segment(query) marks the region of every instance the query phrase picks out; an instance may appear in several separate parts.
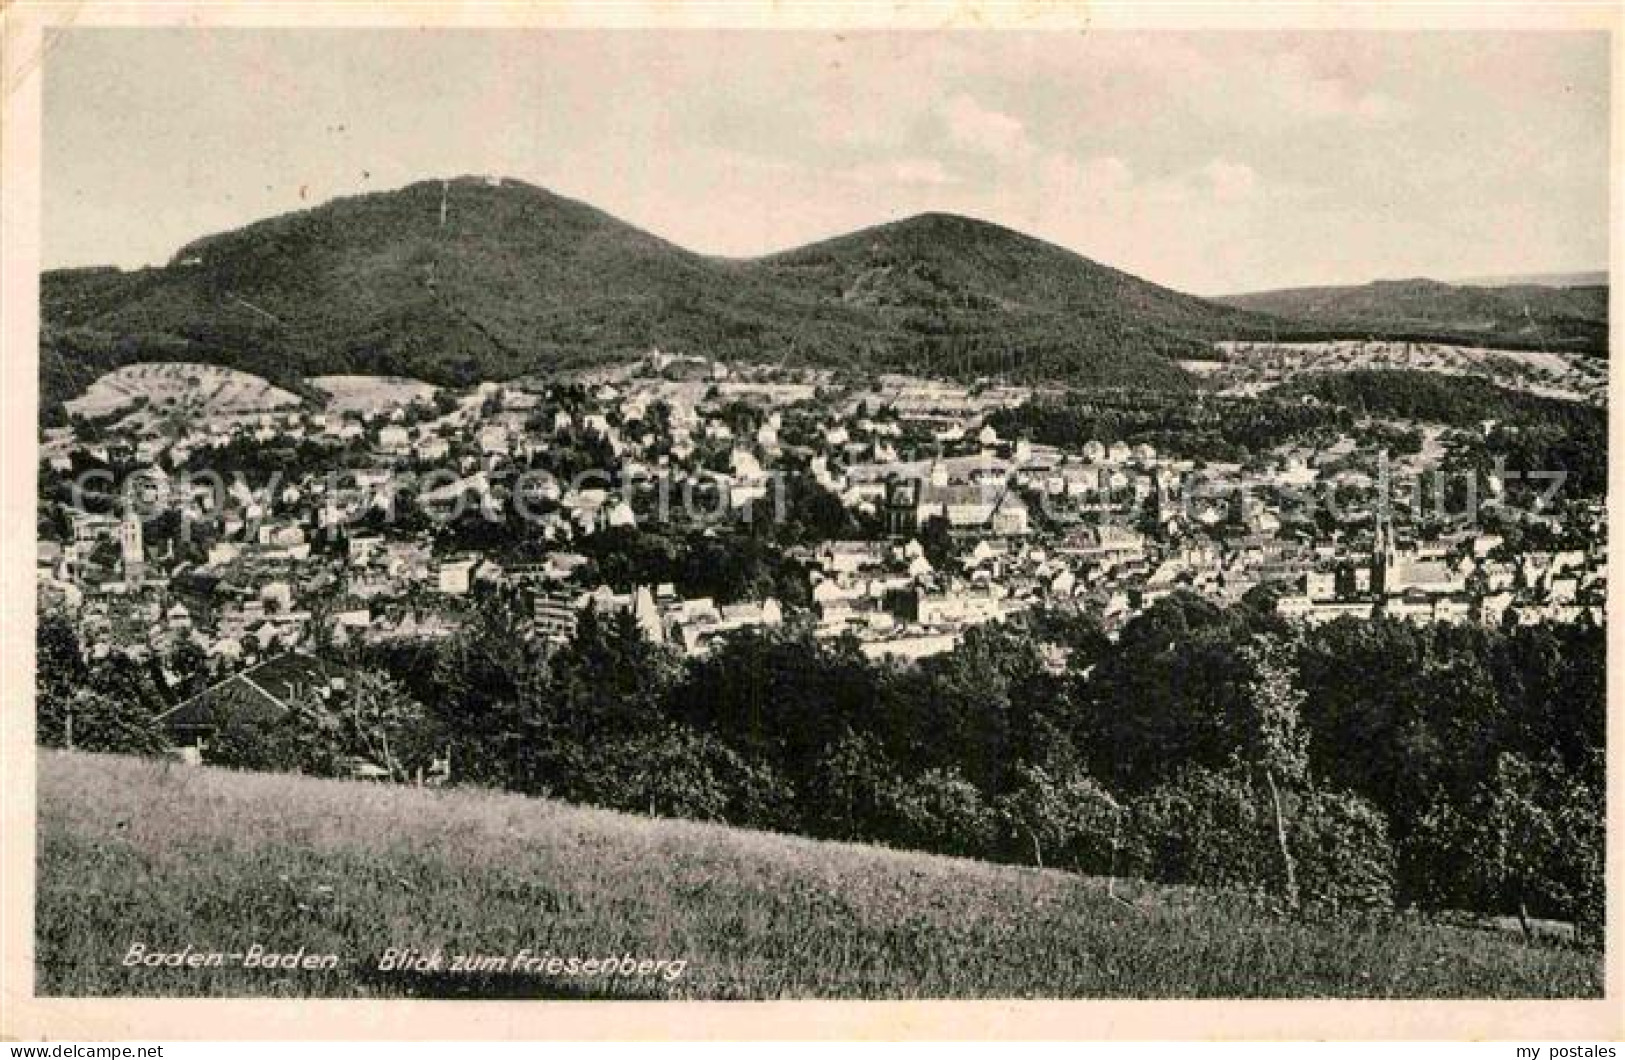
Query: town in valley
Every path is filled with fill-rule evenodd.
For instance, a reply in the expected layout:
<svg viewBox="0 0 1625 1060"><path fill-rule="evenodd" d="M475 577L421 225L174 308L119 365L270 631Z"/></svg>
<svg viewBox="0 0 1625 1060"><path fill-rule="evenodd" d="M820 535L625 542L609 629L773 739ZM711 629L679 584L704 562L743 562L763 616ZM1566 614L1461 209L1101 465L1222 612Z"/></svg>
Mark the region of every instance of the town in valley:
<svg viewBox="0 0 1625 1060"><path fill-rule="evenodd" d="M821 639L852 638L868 658L910 660L950 651L970 628L1044 610L1092 612L1110 632L1171 593L1192 593L1225 605L1266 593L1279 616L1308 624L1344 617L1475 624L1600 623L1607 581L1602 502L1533 481L1517 492L1475 458L1501 427L1492 418L1465 426L1333 414L1312 394L1269 400L1260 448L1157 430L1160 401L1109 392L1069 406L1065 390L731 363L657 351L616 367L451 389L398 378L323 377L326 402L315 406L239 371L191 364L131 364L98 381L67 425L45 430L39 563L41 606L68 616L89 657L172 660L183 646L210 671L276 698L259 672L296 687L309 659L350 643L449 637L481 596L502 593L521 601L529 636L566 642L582 612L630 616L646 640L697 657L740 630L803 624ZM172 738L194 755L206 753L200 712L218 693L213 686L164 715ZM1057 436L1043 410L1067 409L1114 428L1111 437ZM1215 392L1187 398L1219 420L1263 399ZM650 544L696 541L719 560L701 572Z"/></svg>

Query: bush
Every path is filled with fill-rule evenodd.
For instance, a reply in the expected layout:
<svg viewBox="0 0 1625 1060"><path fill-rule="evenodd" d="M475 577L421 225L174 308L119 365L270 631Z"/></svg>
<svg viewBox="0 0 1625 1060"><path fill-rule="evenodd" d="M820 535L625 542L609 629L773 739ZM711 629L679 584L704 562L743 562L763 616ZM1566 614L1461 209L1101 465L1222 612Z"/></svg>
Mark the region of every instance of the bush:
<svg viewBox="0 0 1625 1060"><path fill-rule="evenodd" d="M1421 904L1437 908L1453 906L1490 912L1562 919L1574 923L1579 936L1596 941L1601 939L1605 902L1604 869L1605 819L1601 769L1570 771L1555 761L1533 762L1520 754L1500 754L1493 772L1462 805L1442 796L1436 798L1403 849L1406 876Z"/></svg>
<svg viewBox="0 0 1625 1060"><path fill-rule="evenodd" d="M1368 801L1346 792L1313 792L1298 799L1289 825L1288 842L1296 859L1300 896L1305 905L1331 911L1349 908L1387 908L1394 903L1395 853L1389 838L1386 818Z"/></svg>
<svg viewBox="0 0 1625 1060"><path fill-rule="evenodd" d="M1247 770L1238 766L1222 771L1191 769L1131 803L1131 824L1126 859L1140 875L1167 882L1235 889L1259 895L1284 893L1285 879L1269 796ZM1384 816L1369 802L1343 791L1286 794L1286 836L1296 867L1300 901L1308 908L1324 911L1392 906L1396 860Z"/></svg>
<svg viewBox="0 0 1625 1060"><path fill-rule="evenodd" d="M995 817L978 788L963 777L956 768L927 770L914 779L897 784L892 790L887 809L893 819L887 838L911 848L965 857L984 856L994 845Z"/></svg>
<svg viewBox="0 0 1625 1060"><path fill-rule="evenodd" d="M1193 767L1131 802L1126 855L1136 874L1166 882L1235 889L1254 893L1281 892L1285 885L1266 800L1259 799L1243 770L1235 767L1222 771Z"/></svg>
<svg viewBox="0 0 1625 1060"><path fill-rule="evenodd" d="M995 802L1001 854L1006 860L1069 868L1088 874L1117 874L1120 870L1112 847L1119 841L1125 812L1104 788L1083 772L1060 765L1037 766L1022 762L1014 769L1015 786Z"/></svg>
<svg viewBox="0 0 1625 1060"><path fill-rule="evenodd" d="M851 840L877 838L887 831L896 770L875 736L848 729L828 746L816 765L804 797L803 817L810 831L819 837Z"/></svg>
<svg viewBox="0 0 1625 1060"><path fill-rule="evenodd" d="M574 778L565 778L564 795L619 810L662 816L724 822L736 825L764 828L782 828L789 818L784 783L768 765L745 758L715 736L673 723L639 737L609 745L596 754L584 756Z"/></svg>

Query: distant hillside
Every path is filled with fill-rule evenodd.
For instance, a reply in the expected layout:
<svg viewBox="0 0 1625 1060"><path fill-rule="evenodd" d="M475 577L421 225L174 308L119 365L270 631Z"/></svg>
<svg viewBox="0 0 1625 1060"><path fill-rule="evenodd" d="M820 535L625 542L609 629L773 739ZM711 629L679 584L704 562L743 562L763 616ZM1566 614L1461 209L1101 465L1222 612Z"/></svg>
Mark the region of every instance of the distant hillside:
<svg viewBox="0 0 1625 1060"><path fill-rule="evenodd" d="M1520 474L1564 472L1563 488L1572 496L1606 496L1608 480L1608 427L1606 410L1590 405L1538 396L1499 387L1483 379L1394 369L1314 373L1290 381L1273 391L1279 397L1309 396L1365 414L1444 424L1472 430L1491 420L1508 430L1510 437L1501 439L1500 448L1510 468Z"/></svg>
<svg viewBox="0 0 1625 1060"><path fill-rule="evenodd" d="M1460 285L1474 287L1500 287L1532 285L1563 288L1607 286L1610 278L1606 269L1579 272L1557 273L1528 273L1524 274L1462 278L1453 281Z"/></svg>
<svg viewBox="0 0 1625 1060"><path fill-rule="evenodd" d="M1479 378L1402 369L1366 369L1308 374L1287 382L1273 392L1280 397L1310 396L1366 413L1432 422L1460 428L1475 428L1488 419L1517 422L1525 426L1550 423L1569 428L1579 424L1598 432L1605 432L1607 415L1604 409L1514 391ZM1601 437L1598 444L1606 446L1606 437Z"/></svg>
<svg viewBox="0 0 1625 1060"><path fill-rule="evenodd" d="M240 366L281 367L303 374L396 374L455 384L512 375L541 366L667 343L718 341L754 333L771 313L709 262L575 202L526 186L465 179L414 184L398 191L345 199L197 241L179 251L169 265L116 281L96 272L46 278L43 315L54 328L72 327L119 338L141 355L152 346L182 344L193 356Z"/></svg>
<svg viewBox="0 0 1625 1060"><path fill-rule="evenodd" d="M768 279L810 313L859 312L877 323L892 347L916 358L909 366L921 371L964 375L997 374L1108 384L1184 385L1181 371L1168 361L1205 350L1215 338L1268 333L1264 318L1167 289L1093 262L1063 248L993 224L959 216L933 213L875 227L748 263L741 271Z"/></svg>
<svg viewBox="0 0 1625 1060"><path fill-rule="evenodd" d="M42 278L42 381L47 402L71 397L102 371L137 360L199 360L253 371L287 387L307 375L390 374L453 385L664 348L723 357L926 370L946 374L1000 373L1086 382L1182 387L1190 381L1168 358L1198 349L1210 339L1265 334L1261 318L1152 285L1005 228L963 218L927 215L757 261L723 261L691 253L585 205L519 182L461 178L344 199L202 239L180 250L166 266L127 273L104 269L63 270Z"/></svg>
<svg viewBox="0 0 1625 1060"><path fill-rule="evenodd" d="M105 417L137 407L156 414L171 412L202 416L229 416L299 405L298 396L270 385L258 377L216 366L185 363L148 362L124 367L99 377L83 395L67 403L71 414L88 418Z"/></svg>
<svg viewBox="0 0 1625 1060"><path fill-rule="evenodd" d="M1426 279L1380 281L1358 286L1298 288L1218 298L1226 305L1285 318L1298 325L1280 332L1282 338L1349 337L1360 333L1380 337L1509 347L1605 353L1608 335L1608 286L1555 287L1530 284L1490 287L1449 284Z"/></svg>

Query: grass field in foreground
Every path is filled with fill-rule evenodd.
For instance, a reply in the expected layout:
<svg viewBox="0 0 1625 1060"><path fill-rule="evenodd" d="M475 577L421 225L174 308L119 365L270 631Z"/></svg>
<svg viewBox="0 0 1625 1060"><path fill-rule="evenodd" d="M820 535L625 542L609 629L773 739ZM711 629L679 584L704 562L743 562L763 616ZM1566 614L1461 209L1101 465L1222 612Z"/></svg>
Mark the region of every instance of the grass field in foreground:
<svg viewBox="0 0 1625 1060"><path fill-rule="evenodd" d="M122 757L40 752L37 989L41 995L95 995L806 998L1115 997L1598 997L1603 985L1598 955L1525 944L1515 938L1393 917L1314 923L1278 919L1229 896L1119 882L1115 901L1103 880L859 846L818 842L681 821L645 819L516 796L464 790L439 791L214 770ZM687 961L682 974L604 978L527 972L380 972L379 956L402 946L452 956L535 954ZM273 953L337 954L337 967L324 970L124 967L134 942L150 950L239 953L256 944Z"/></svg>

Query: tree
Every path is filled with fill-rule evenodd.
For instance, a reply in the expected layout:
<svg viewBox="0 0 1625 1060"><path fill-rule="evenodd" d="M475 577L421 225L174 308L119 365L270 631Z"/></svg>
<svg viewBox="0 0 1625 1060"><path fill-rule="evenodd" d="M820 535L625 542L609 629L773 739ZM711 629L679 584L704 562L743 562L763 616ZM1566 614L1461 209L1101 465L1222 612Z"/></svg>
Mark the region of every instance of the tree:
<svg viewBox="0 0 1625 1060"><path fill-rule="evenodd" d="M207 760L212 764L258 771L302 773L319 776L334 776L340 772L338 760L342 754L342 725L328 705L316 694L294 696L287 704L287 709L278 713L258 713L221 707L214 718L215 730L207 749Z"/></svg>
<svg viewBox="0 0 1625 1060"><path fill-rule="evenodd" d="M985 856L993 845L995 818L979 790L955 768L931 769L894 787L889 808L894 819L881 835L907 847L965 857Z"/></svg>
<svg viewBox="0 0 1625 1060"><path fill-rule="evenodd" d="M559 719L577 743L586 746L641 734L664 719L666 698L683 674L681 661L671 648L648 641L629 609L605 616L590 608L579 617L575 638L550 659L551 689Z"/></svg>
<svg viewBox="0 0 1625 1060"><path fill-rule="evenodd" d="M346 753L360 756L384 768L396 781L405 781L418 769L426 766L433 756L435 745L427 711L388 674L377 670L362 670L350 675L345 687L330 707L337 720L343 748Z"/></svg>
<svg viewBox="0 0 1625 1060"><path fill-rule="evenodd" d="M1510 751L1499 756L1493 771L1464 805L1437 798L1421 821L1406 853L1433 869L1429 904L1453 904L1490 912L1514 912L1527 934L1531 915L1571 919L1584 936L1600 938L1603 913L1604 803L1599 759L1594 778L1567 769L1554 760L1537 761Z"/></svg>
<svg viewBox="0 0 1625 1060"><path fill-rule="evenodd" d="M205 651L191 640L181 640L169 649L159 660L160 670L165 686L165 694L169 703L178 703L201 691L213 681L213 662Z"/></svg>
<svg viewBox="0 0 1625 1060"><path fill-rule="evenodd" d="M948 569L952 564L958 552L958 547L951 534L949 522L945 516L938 514L929 517L920 525L918 539L927 560L938 570Z"/></svg>
<svg viewBox="0 0 1625 1060"><path fill-rule="evenodd" d="M167 746L167 740L154 715L163 704L149 675L130 659L118 654L102 660L93 671L83 656L71 621L58 611L43 611L36 632L36 741L42 745L103 752L154 753Z"/></svg>
<svg viewBox="0 0 1625 1060"><path fill-rule="evenodd" d="M1140 876L1168 882L1260 892L1277 890L1279 860L1267 822L1243 767L1239 763L1223 770L1189 767L1130 803L1126 859Z"/></svg>
<svg viewBox="0 0 1625 1060"><path fill-rule="evenodd" d="M1308 778L1308 735L1300 718L1305 695L1297 683L1289 646L1278 638L1263 636L1243 652L1252 672L1246 699L1250 712L1243 734L1242 756L1262 771L1269 789L1277 844L1284 875L1287 905L1296 908L1300 899L1295 861L1288 838L1280 784L1303 785Z"/></svg>
<svg viewBox="0 0 1625 1060"><path fill-rule="evenodd" d="M1395 880L1395 854L1388 836L1388 821L1374 805L1353 793L1315 790L1304 793L1297 800L1293 823L1298 880L1304 905L1334 911L1346 908L1382 908L1392 906Z"/></svg>
<svg viewBox="0 0 1625 1060"><path fill-rule="evenodd" d="M78 639L70 620L58 611L41 609L36 632L36 731L38 743L47 746L68 746L72 744L69 718L72 712L72 699L76 690L83 686L88 676L88 669L82 655Z"/></svg>
<svg viewBox="0 0 1625 1060"><path fill-rule="evenodd" d="M995 800L994 808L1004 836L1015 843L1006 853L1022 860L1030 850L1033 863L1041 869L1045 864L1045 850L1049 851L1051 864L1065 864L1079 871L1116 875L1116 853L1125 811L1105 789L1070 762L1052 760L1042 765L1020 762L1013 772L1014 786Z"/></svg>
<svg viewBox="0 0 1625 1060"><path fill-rule="evenodd" d="M120 700L90 688L79 688L62 704L60 746L89 751L149 754L159 752L167 746L167 739L152 715L139 704ZM41 732L54 743L59 732Z"/></svg>
<svg viewBox="0 0 1625 1060"><path fill-rule="evenodd" d="M1024 629L988 624L970 628L954 651L926 660L918 669L916 694L908 705L910 717L888 746L913 768L957 769L979 789L990 792L1004 789L1006 776L1015 759L1016 722L1026 711L1028 693L1042 687L1043 668L1034 637ZM931 733L929 742L918 739L921 733ZM913 751L904 751L904 743L914 745Z"/></svg>
<svg viewBox="0 0 1625 1060"><path fill-rule="evenodd" d="M428 704L451 751L454 779L492 784L530 793L540 789L536 756L553 742L555 729L563 724L552 689L548 647L538 639L525 636L525 618L516 601L501 597L480 600L456 634L435 646L429 665L399 665L394 672L409 679L427 671L422 687L416 687L418 701Z"/></svg>
<svg viewBox="0 0 1625 1060"><path fill-rule="evenodd" d="M767 761L799 791L806 788L824 751L839 739L849 725L873 726L880 712L871 668L855 646L816 641L807 625L787 623L781 627L738 630L714 650L688 664L683 681L666 700L670 715L700 730L714 733L749 758Z"/></svg>
<svg viewBox="0 0 1625 1060"><path fill-rule="evenodd" d="M876 837L884 831L892 796L895 768L876 737L849 729L832 742L820 758L809 785L805 819L814 832L832 838L857 840Z"/></svg>
<svg viewBox="0 0 1625 1060"><path fill-rule="evenodd" d="M1253 631L1245 623L1253 615L1244 609L1223 610L1191 593L1180 591L1160 600L1124 626L1114 650L1104 655L1078 693L1073 742L1088 758L1089 771L1115 792L1144 791L1190 765L1223 770L1238 750L1237 719L1246 713L1246 684L1253 674L1239 650Z"/></svg>
<svg viewBox="0 0 1625 1060"><path fill-rule="evenodd" d="M588 798L599 805L654 815L726 822L737 825L762 828L782 827L788 818L787 791L782 781L769 766L738 753L719 738L678 724L663 724L612 745L598 748L592 757L595 764L581 779L592 786Z"/></svg>

